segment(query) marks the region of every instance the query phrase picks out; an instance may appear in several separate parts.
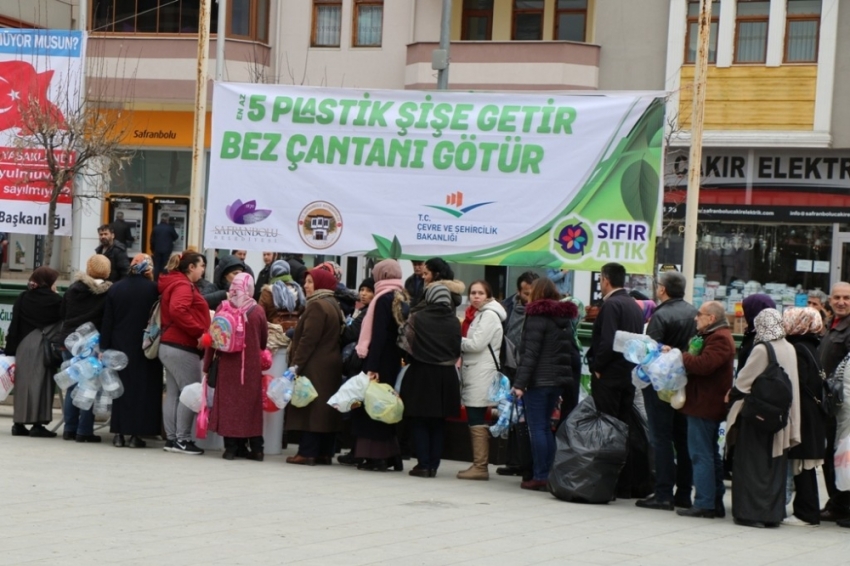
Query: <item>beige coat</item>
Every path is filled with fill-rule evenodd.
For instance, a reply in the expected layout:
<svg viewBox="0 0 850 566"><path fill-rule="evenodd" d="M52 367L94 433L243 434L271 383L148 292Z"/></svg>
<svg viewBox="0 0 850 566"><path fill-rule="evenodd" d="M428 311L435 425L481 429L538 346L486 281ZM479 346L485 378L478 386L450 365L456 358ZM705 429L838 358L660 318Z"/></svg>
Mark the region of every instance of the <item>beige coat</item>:
<svg viewBox="0 0 850 566"><path fill-rule="evenodd" d="M770 342L774 349L778 363L786 372L792 384L793 397L788 422L785 428L774 435L772 457L780 457L785 450L800 443L801 439L800 420L800 394L796 355L794 347L784 339L780 339ZM768 355L766 347L756 344L744 367L740 369L734 387L746 395L750 393L753 382L768 366ZM741 410L744 400L733 403L727 418L727 430L731 431Z"/></svg>

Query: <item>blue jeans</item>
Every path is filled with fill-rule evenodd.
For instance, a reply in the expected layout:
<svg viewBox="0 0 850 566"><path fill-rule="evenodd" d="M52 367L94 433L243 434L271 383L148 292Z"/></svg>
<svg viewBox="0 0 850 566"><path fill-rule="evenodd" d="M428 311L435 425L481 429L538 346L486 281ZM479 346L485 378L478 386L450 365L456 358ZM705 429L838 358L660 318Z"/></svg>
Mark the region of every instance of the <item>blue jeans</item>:
<svg viewBox="0 0 850 566"><path fill-rule="evenodd" d="M722 500L725 490L723 479L723 466L718 447L719 422L711 420L688 416L688 446L693 468L693 481L696 492L694 500L694 507L705 510L715 510L718 501Z"/></svg>
<svg viewBox="0 0 850 566"><path fill-rule="evenodd" d="M655 499L662 501L674 501L674 485L676 488L677 502L691 503L692 469L688 446L687 417L674 409L671 405L660 400L653 387L647 387L642 390L647 416L651 443L654 450L656 475L655 488Z"/></svg>
<svg viewBox="0 0 850 566"><path fill-rule="evenodd" d="M78 386L75 384L68 388L65 394L63 409L64 429L64 433L75 433L79 436L93 436L94 416L92 410L81 410L73 404L71 392Z"/></svg>
<svg viewBox="0 0 850 566"><path fill-rule="evenodd" d="M530 437L534 480L546 480L554 459L555 447L555 441L551 426L551 417L558 399L562 392L562 387L530 387L522 397Z"/></svg>

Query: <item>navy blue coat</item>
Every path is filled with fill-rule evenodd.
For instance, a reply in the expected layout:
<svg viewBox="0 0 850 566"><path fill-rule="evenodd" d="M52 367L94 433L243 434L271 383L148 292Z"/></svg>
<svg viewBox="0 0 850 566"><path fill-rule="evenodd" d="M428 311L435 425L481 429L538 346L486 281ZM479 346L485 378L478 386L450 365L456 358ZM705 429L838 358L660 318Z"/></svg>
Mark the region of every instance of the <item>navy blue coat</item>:
<svg viewBox="0 0 850 566"><path fill-rule="evenodd" d="M173 252L174 242L180 237L171 223L163 222L159 222L152 230L150 237L150 243L153 253L169 254Z"/></svg>

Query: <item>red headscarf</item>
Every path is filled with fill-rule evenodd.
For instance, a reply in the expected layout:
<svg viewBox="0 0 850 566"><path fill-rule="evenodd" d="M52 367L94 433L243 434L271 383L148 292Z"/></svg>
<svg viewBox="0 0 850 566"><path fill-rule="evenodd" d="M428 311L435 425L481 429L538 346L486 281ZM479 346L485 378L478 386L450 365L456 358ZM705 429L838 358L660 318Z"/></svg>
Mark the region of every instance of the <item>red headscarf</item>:
<svg viewBox="0 0 850 566"><path fill-rule="evenodd" d="M325 269L316 267L308 271L308 274L312 277L315 290L322 290L335 291L337 286L337 281L333 274Z"/></svg>

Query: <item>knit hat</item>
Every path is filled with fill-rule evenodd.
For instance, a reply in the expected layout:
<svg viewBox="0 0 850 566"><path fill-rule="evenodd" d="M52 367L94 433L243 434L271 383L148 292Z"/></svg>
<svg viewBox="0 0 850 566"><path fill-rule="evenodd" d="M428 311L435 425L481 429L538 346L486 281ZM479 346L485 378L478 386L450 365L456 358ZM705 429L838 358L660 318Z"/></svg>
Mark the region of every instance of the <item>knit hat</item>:
<svg viewBox="0 0 850 566"><path fill-rule="evenodd" d="M400 279L402 275L402 271L398 261L391 259L388 259L381 261L374 266L372 273L375 281L381 281L389 279Z"/></svg>
<svg viewBox="0 0 850 566"><path fill-rule="evenodd" d="M321 267L317 267L308 271L308 275L312 276L315 290L325 290L334 291L337 286L337 281L331 272Z"/></svg>
<svg viewBox="0 0 850 566"><path fill-rule="evenodd" d="M363 280L357 290L359 290L365 287L374 293L375 291L375 282L373 278L368 277Z"/></svg>
<svg viewBox="0 0 850 566"><path fill-rule="evenodd" d="M97 279L108 279L111 272L111 262L107 257L101 254L95 254L88 259L86 266L86 274L90 277Z"/></svg>

